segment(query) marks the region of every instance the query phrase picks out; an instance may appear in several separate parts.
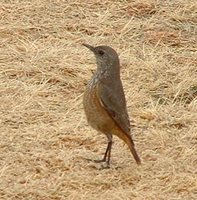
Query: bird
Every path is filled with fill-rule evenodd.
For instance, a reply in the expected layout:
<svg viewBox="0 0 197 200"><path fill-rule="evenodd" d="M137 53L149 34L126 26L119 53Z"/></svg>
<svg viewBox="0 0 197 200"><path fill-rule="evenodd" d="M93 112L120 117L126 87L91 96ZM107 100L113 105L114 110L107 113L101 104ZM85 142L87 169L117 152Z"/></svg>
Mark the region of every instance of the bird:
<svg viewBox="0 0 197 200"><path fill-rule="evenodd" d="M141 164L141 160L137 153L131 134L129 117L127 109L125 96L121 79L120 74L120 64L119 57L116 51L112 48L108 46L97 46L95 47L84 43L82 45L89 49L95 55L97 67L91 79L87 85L83 97L83 105L88 124L94 129L106 135L108 142L106 150L104 156L101 160L94 160L97 162L105 162L109 168L110 164L111 150L112 149L113 135L117 136L127 144L136 162L139 166Z"/></svg>

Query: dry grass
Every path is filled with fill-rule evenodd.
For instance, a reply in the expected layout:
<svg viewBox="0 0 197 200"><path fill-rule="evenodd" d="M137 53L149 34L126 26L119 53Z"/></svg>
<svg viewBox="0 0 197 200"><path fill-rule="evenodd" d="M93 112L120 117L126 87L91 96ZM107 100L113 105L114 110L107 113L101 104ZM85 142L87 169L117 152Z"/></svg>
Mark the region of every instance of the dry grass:
<svg viewBox="0 0 197 200"><path fill-rule="evenodd" d="M65 199L109 199L162 200L166 199L175 200L188 200L197 199L197 60L197 0L135 1L114 1L104 0L84 1L42 0L27 1L1 0L0 5L0 111L0 199L56 200ZM122 66L122 78L127 98L129 112L132 122L132 132L136 147L143 161L143 165L138 168L128 149L121 141L116 138L113 148L111 169L105 170L99 170L100 166L87 161L86 158L101 158L106 146L106 140L103 136L99 135L87 125L81 102L86 83L90 78L95 67L95 61L92 54L80 45L84 42L94 45L106 44L114 47L119 53Z"/></svg>

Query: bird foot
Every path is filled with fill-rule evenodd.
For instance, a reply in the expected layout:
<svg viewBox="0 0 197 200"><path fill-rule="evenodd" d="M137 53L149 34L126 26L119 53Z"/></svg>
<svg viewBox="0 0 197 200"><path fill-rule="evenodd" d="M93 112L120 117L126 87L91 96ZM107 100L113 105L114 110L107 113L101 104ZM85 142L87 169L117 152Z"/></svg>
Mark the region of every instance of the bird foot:
<svg viewBox="0 0 197 200"><path fill-rule="evenodd" d="M110 167L110 163L107 161L106 161L105 157L104 159L98 160L94 160L95 163L104 163L102 164L100 169L102 170L103 169L109 169Z"/></svg>
<svg viewBox="0 0 197 200"><path fill-rule="evenodd" d="M86 160L95 162L96 163L103 163L101 166L101 168L98 168L102 170L103 169L109 169L110 167L110 163L106 161L106 159L97 160L91 159L86 159Z"/></svg>
<svg viewBox="0 0 197 200"><path fill-rule="evenodd" d="M98 160L92 160L96 163L106 162L106 161L105 157L104 159Z"/></svg>

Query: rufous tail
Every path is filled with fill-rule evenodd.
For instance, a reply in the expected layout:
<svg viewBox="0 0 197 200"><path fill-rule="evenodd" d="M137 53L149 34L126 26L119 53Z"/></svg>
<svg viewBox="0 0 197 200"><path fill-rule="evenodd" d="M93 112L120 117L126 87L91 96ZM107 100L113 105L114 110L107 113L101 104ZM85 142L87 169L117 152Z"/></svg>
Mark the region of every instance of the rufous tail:
<svg viewBox="0 0 197 200"><path fill-rule="evenodd" d="M137 153L135 149L133 140L132 140L131 136L125 133L122 133L120 137L120 134L119 136L128 146L137 164L139 165L141 164L141 160Z"/></svg>

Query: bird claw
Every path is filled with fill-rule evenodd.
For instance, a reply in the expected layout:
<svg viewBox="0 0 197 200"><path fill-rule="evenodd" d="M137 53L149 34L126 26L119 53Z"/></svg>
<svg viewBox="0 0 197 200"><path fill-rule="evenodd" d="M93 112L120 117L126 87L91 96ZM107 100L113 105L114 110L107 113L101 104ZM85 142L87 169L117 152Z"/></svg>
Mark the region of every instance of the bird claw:
<svg viewBox="0 0 197 200"><path fill-rule="evenodd" d="M92 160L96 163L106 162L106 159L103 159L99 160Z"/></svg>
<svg viewBox="0 0 197 200"><path fill-rule="evenodd" d="M110 167L110 163L106 161L106 159L97 160L91 159L86 158L87 161L92 161L96 163L103 163L101 166L101 168L99 168L100 170L105 169L109 169Z"/></svg>
<svg viewBox="0 0 197 200"><path fill-rule="evenodd" d="M100 170L107 169L111 168L110 167L110 165L106 162L102 164Z"/></svg>

